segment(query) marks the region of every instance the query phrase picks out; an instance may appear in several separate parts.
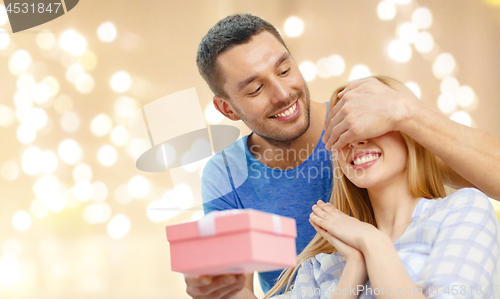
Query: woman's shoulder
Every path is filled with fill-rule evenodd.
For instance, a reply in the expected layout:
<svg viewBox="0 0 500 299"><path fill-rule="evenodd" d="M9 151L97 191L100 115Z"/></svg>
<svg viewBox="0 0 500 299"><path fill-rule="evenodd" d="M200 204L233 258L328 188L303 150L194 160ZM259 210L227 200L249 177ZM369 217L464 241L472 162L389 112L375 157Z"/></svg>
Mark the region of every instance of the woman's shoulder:
<svg viewBox="0 0 500 299"><path fill-rule="evenodd" d="M469 207L467 208L475 207L485 209L489 209L489 208L493 209L492 205L487 195L475 188L462 188L442 199L443 204L450 208Z"/></svg>

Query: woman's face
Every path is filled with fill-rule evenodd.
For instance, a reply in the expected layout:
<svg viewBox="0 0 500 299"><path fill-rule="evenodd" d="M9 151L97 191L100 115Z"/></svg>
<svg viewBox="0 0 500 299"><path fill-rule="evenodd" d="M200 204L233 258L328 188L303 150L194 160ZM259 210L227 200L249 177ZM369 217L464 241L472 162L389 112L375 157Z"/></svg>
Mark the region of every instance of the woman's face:
<svg viewBox="0 0 500 299"><path fill-rule="evenodd" d="M390 184L406 178L407 148L401 133L393 131L378 137L366 140L360 140L349 144L337 153L337 158L343 172L348 179L359 188L379 188L388 187Z"/></svg>

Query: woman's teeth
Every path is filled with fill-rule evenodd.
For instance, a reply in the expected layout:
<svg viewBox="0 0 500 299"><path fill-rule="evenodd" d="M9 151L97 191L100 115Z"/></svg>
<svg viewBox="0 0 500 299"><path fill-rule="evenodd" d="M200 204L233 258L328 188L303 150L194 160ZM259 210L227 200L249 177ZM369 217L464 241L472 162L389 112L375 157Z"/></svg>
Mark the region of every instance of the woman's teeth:
<svg viewBox="0 0 500 299"><path fill-rule="evenodd" d="M354 165L358 165L370 162L375 160L379 158L379 155L377 154L370 154L368 155L358 156L353 162Z"/></svg>
<svg viewBox="0 0 500 299"><path fill-rule="evenodd" d="M296 108L297 103L298 102L294 103L294 105L284 112L277 114L271 117L274 118L283 117L288 116L294 112Z"/></svg>

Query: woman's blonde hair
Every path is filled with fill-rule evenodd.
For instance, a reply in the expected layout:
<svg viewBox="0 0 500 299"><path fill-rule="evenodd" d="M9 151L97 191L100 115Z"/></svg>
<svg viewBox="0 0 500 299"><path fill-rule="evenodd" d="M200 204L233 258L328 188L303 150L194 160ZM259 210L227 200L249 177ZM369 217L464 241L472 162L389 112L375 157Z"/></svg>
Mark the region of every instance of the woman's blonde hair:
<svg viewBox="0 0 500 299"><path fill-rule="evenodd" d="M418 197L431 198L429 199L444 197L445 193L442 174L439 170L437 157L418 143L404 133L401 133L407 146L408 154L406 169L408 183L412 196ZM372 206L366 189L357 187L345 177L336 158L332 155L333 165L333 188L330 203L344 213L360 220L371 224L377 226ZM284 287L284 292L289 291L294 282L295 276L301 264L308 259L320 253L332 253L337 251L329 242L324 239L317 233L312 240L297 257L297 263L295 267L284 270L279 277L277 282L271 290L266 294L265 299L271 297ZM374 78L396 91L411 93L411 90L402 83L394 79L383 76L374 76ZM338 101L337 94L346 87L342 86L335 91L332 96L329 107L332 108Z"/></svg>

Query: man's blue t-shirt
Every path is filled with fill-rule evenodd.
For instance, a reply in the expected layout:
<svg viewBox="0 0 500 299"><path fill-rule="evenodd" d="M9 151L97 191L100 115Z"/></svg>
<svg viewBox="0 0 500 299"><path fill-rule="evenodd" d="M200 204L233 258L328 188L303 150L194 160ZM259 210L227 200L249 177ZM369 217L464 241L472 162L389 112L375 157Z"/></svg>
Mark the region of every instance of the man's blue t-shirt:
<svg viewBox="0 0 500 299"><path fill-rule="evenodd" d="M248 134L212 157L207 163L203 171L202 180L202 191L203 205L205 214L215 210L238 209L249 208L296 219L297 229L296 249L298 255L317 233L308 220L314 204L320 199L326 202L330 200L332 181L332 164L330 152L326 150L320 138L313 152L302 164L295 168L282 170L267 167L254 157L247 146ZM259 273L260 284L266 294L274 284L282 270ZM296 155L300 158L301 151L294 152L283 150L283 157ZM301 154L306 156L307 152L303 150Z"/></svg>

